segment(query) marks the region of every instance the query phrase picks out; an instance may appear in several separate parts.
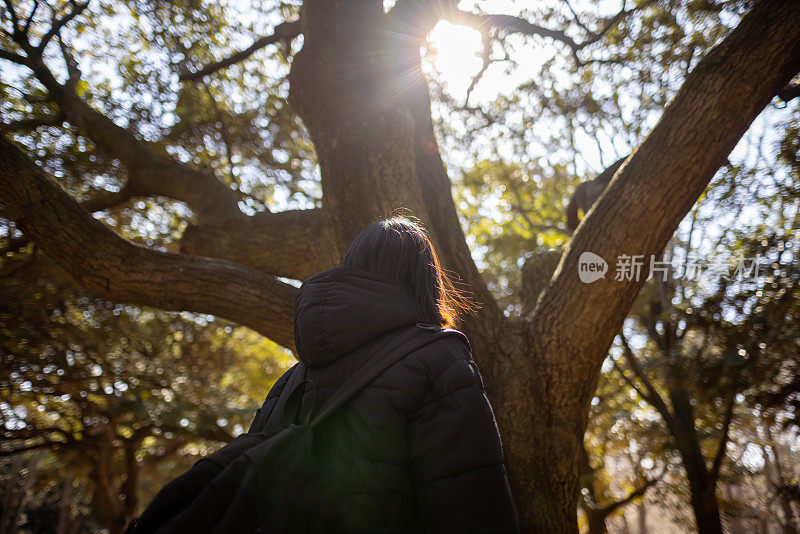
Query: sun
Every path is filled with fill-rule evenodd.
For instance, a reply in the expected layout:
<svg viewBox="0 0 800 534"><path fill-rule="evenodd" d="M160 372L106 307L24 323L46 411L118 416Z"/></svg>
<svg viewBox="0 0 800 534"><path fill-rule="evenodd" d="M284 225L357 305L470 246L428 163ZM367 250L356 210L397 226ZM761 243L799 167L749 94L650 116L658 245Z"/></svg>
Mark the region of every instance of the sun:
<svg viewBox="0 0 800 534"><path fill-rule="evenodd" d="M480 70L482 61L479 55L481 48L481 34L476 30L466 26L457 26L445 21L440 21L431 32L428 39L429 45L428 58L436 71L440 73L448 90L453 96L463 98L473 78Z"/></svg>

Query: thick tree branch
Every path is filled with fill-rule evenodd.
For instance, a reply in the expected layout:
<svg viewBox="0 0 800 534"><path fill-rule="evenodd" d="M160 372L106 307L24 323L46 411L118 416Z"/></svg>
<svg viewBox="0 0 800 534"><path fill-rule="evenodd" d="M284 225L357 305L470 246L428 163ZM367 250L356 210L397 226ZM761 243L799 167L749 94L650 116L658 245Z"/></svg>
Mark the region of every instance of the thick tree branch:
<svg viewBox="0 0 800 534"><path fill-rule="evenodd" d="M293 347L293 302L296 291L294 287L256 270L227 261L151 250L133 244L121 238L96 220L45 174L11 142L0 136L0 199L8 216L82 286L105 298L169 310L183 310L218 315L254 329L287 347Z"/></svg>
<svg viewBox="0 0 800 534"><path fill-rule="evenodd" d="M301 25L299 21L285 22L276 26L272 34L261 38L255 41L251 46L224 59L210 64L195 71L184 71L179 74L179 80L184 81L197 80L242 61L257 51L269 45L281 42L288 44L295 38L301 34Z"/></svg>
<svg viewBox="0 0 800 534"><path fill-rule="evenodd" d="M91 213L110 209L134 197L125 187L116 192L103 190L97 192L79 204L86 210ZM16 252L30 243L30 239L26 234L18 237L10 239L8 243L0 248L0 258L12 252Z"/></svg>
<svg viewBox="0 0 800 534"><path fill-rule="evenodd" d="M12 62L17 64L24 65L26 64L26 58L23 56L11 51L0 49L0 59L4 59Z"/></svg>
<svg viewBox="0 0 800 534"><path fill-rule="evenodd" d="M238 198L235 192L222 182L211 172L190 167L158 153L128 130L117 125L110 119L94 109L67 87L59 83L40 58L33 58L29 65L39 81L45 86L51 97L58 105L65 118L108 154L119 159L128 169L127 189L133 196L163 196L186 202L196 214L200 223L243 216L238 208Z"/></svg>
<svg viewBox="0 0 800 534"><path fill-rule="evenodd" d="M649 136L620 169L594 207L581 223L574 238L568 247L549 287L545 289L531 317L530 340L542 348L537 350L559 376L568 377L572 385L581 388L591 385L614 337L647 276L650 257L660 253L679 224L754 119L800 68L800 3L764 0L757 3L736 28L695 67ZM586 251L596 254L608 261L610 271L604 278L589 284L581 282L578 276L580 256ZM623 255L644 257L643 274L636 280L614 280L615 263Z"/></svg>
<svg viewBox="0 0 800 534"><path fill-rule="evenodd" d="M106 210L114 207L135 197L130 187L124 186L118 191L99 190L93 194L87 199L79 203L83 208L90 213Z"/></svg>
<svg viewBox="0 0 800 534"><path fill-rule="evenodd" d="M0 124L0 132L26 132L44 126L61 126L64 122L66 117L61 113L55 113L37 117L31 117L27 118Z"/></svg>
<svg viewBox="0 0 800 534"><path fill-rule="evenodd" d="M605 189L610 181L627 158L627 156L619 159L601 172L598 176L591 180L578 184L570 199L566 209L567 221L567 227L570 233L574 232L579 223L579 211L587 213Z"/></svg>
<svg viewBox="0 0 800 534"><path fill-rule="evenodd" d="M79 204L86 210L91 213L109 209L129 200L133 197L125 187L116 192L103 190L97 192ZM18 251L30 242L30 239L26 234L18 237L10 239L8 243L0 248L0 258L9 253Z"/></svg>
<svg viewBox="0 0 800 534"><path fill-rule="evenodd" d="M332 240L327 237L322 210L318 209L304 210L292 210L275 213L263 213L250 217L201 226L191 226L185 231L180 243L182 252L203 256L226 259L273 275L302 280L317 272L336 265L337 255L332 246Z"/></svg>

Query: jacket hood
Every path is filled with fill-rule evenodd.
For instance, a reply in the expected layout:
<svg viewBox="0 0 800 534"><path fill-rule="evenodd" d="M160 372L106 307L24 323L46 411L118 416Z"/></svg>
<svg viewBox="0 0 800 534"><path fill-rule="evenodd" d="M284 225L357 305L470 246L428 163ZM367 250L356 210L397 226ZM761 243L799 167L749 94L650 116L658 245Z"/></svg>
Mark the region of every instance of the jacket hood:
<svg viewBox="0 0 800 534"><path fill-rule="evenodd" d="M300 288L295 301L294 322L294 338L300 361L310 368L324 366L378 337L394 329L422 321L422 314L411 291L398 281L348 266L340 266L316 274L305 280Z"/></svg>

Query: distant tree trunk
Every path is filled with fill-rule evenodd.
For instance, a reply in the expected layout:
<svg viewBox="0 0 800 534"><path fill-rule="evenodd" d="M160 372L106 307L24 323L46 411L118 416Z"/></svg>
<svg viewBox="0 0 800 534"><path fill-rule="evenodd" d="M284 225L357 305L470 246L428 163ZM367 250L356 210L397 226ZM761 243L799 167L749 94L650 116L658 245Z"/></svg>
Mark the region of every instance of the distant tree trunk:
<svg viewBox="0 0 800 534"><path fill-rule="evenodd" d="M588 534L607 534L606 517L602 512L585 508L584 511L586 513L588 529Z"/></svg>
<svg viewBox="0 0 800 534"><path fill-rule="evenodd" d="M731 534L746 534L746 532L741 515L742 514L737 513L730 519L731 525ZM739 492L738 487L731 484L726 484L725 487L726 496L729 501L739 500Z"/></svg>
<svg viewBox="0 0 800 534"><path fill-rule="evenodd" d="M697 451L680 451L690 488L690 502L697 525L698 532L712 534L723 534L718 501L716 494L716 484L709 480L708 473L704 464L698 464Z"/></svg>
<svg viewBox="0 0 800 534"><path fill-rule="evenodd" d="M676 443L689 484L690 492L690 502L695 518L698 531L704 534L722 534L723 532L716 492L716 476L709 472L700 444L696 429L692 407L685 392L678 388L670 392L670 398L673 408L673 413L671 429L676 439Z"/></svg>
<svg viewBox="0 0 800 534"><path fill-rule="evenodd" d="M73 476L66 476L62 483L59 511L59 518L57 534L70 534L72 531L71 505Z"/></svg>
<svg viewBox="0 0 800 534"><path fill-rule="evenodd" d="M22 475L23 455L19 454L12 458L9 473L9 477L4 491L0 521L0 534L7 534L16 521L16 517L14 511L17 507L15 506L19 493L19 489L22 483Z"/></svg>
<svg viewBox="0 0 800 534"><path fill-rule="evenodd" d="M767 471L769 480L772 486L774 491L783 486L785 482L782 463L780 457L780 452L769 425L765 423L764 427L768 442L773 454L772 460L766 453L764 456L766 463L765 467ZM791 501L786 494L781 494L778 498L779 505L783 516L781 523L782 534L797 534L797 530L795 527L795 519Z"/></svg>
<svg viewBox="0 0 800 534"><path fill-rule="evenodd" d="M643 498L637 507L638 527L639 534L647 534L646 515L646 504Z"/></svg>
<svg viewBox="0 0 800 534"><path fill-rule="evenodd" d="M631 530L627 515L624 510L620 515L620 522L621 520L622 530L623 534L631 534Z"/></svg>
<svg viewBox="0 0 800 534"><path fill-rule="evenodd" d="M110 424L95 430L93 436L96 446L92 459L93 502L94 507L100 521L113 534L123 534L128 524L122 499L120 493L120 478L116 467L117 451L113 443L118 438L112 424Z"/></svg>
<svg viewBox="0 0 800 534"><path fill-rule="evenodd" d="M136 457L141 441L141 437L135 437L125 441L123 445L123 456L125 468L125 479L121 487L121 493L124 500L124 519L125 527L137 517L139 506L139 493L140 465Z"/></svg>

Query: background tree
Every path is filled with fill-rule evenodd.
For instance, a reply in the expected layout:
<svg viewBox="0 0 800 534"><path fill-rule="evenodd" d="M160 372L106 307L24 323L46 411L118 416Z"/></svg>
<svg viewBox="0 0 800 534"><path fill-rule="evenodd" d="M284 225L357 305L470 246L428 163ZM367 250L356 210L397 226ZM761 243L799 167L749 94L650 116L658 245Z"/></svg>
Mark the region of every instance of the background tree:
<svg viewBox="0 0 800 534"><path fill-rule="evenodd" d="M468 332L504 437L512 482L525 528L534 531L575 531L584 431L602 363L643 281L580 283L576 275L579 256L589 250L608 259L624 254L657 255L750 124L800 69L800 7L794 2L760 1L747 11L739 4L641 2L609 14L594 8L574 14L564 5L511 16L459 10L452 1L399 0L387 11L379 2L306 1L302 7L266 4L257 20L274 27L250 27L259 38L249 49L215 65L223 68L266 46L275 51L273 69L243 68L233 75L200 76L215 70L194 67L239 47L216 36L229 7L183 2L149 4L14 3L9 0L3 13L6 32L0 39L4 69L10 128L39 127L33 134L15 136L39 164L6 139L0 140L0 192L5 216L16 223L7 243L12 248L29 239L86 290L112 301L213 314L252 328L283 345L291 348L294 286L288 283L335 264L356 231L402 204L427 225L447 267L458 274L483 308L463 326ZM620 73L627 59L665 55L675 48L688 57L681 72L666 68L652 84L662 90L652 104L634 106L633 120L622 109L621 120L640 123L634 151L567 245L556 274L534 301L523 302L521 315L506 315L481 276L465 240L437 141L418 47L440 18L483 29L489 57L513 35L524 36L534 46L553 42L571 64L569 80L588 86L599 78L595 67L621 62ZM597 97L578 97L540 106L542 120L557 124L553 111L574 108L565 128L552 129L552 149L580 142L569 136L584 107L602 102ZM236 137L248 128L227 116L247 112L261 139L246 147ZM98 53L124 49L116 77L104 75ZM96 218L124 231L128 224L144 237L137 245L123 239ZM92 171L51 162L45 144L63 160L86 161ZM465 105L464 112L489 120L493 115ZM60 180L84 205L69 197L52 179ZM292 128L301 118L307 137ZM111 19L123 30L108 34ZM559 76L552 67L543 84ZM154 225L158 212L171 214Z"/></svg>
<svg viewBox="0 0 800 534"><path fill-rule="evenodd" d="M244 431L270 382L284 370L285 357L269 343L243 330L217 323L209 325L203 316L174 315L106 302L37 280L16 277L3 279L2 292L0 359L3 363L0 379L0 457L17 457L23 451L51 451L43 470L39 462L29 461L17 508L25 511L24 495L32 493L31 483L55 495L56 511L60 499L80 502L81 496L64 497L75 481L90 507L85 517L66 515L65 523L96 522L112 532L122 532L159 487L213 447ZM35 521L28 517L24 524L15 524L21 515L5 506L6 532L35 529ZM47 499L29 516L40 516ZM6 481L5 490L13 493L14 481ZM20 471L13 459L9 464L11 473Z"/></svg>
<svg viewBox="0 0 800 534"><path fill-rule="evenodd" d="M658 412L672 437L671 444L678 452L689 483L693 511L700 532L722 532L717 487L725 462L731 429L744 406L745 395L759 389L762 383L773 384L776 377L795 365L798 317L798 245L796 241L800 209L797 198L784 189L794 187L796 176L777 173L771 177L777 188L747 190L751 180L742 175L727 188L721 186L732 178L724 175L709 191L709 195L723 195L715 204L748 205L756 211L754 224L742 223L721 231L713 229L711 215L696 214L685 241L670 248L682 278L677 281L658 272L640 296L640 308L635 307L620 345L623 357L616 369L648 404ZM705 253L724 254L710 262L711 271L697 271L693 241L708 246L710 239L697 239L692 233L721 234ZM733 264L730 255L751 259ZM634 347L628 338L637 335L641 340ZM698 212L711 202L702 202Z"/></svg>
<svg viewBox="0 0 800 534"><path fill-rule="evenodd" d="M622 379L609 369L602 373L592 405L589 425L585 439L585 450L582 495L580 505L589 534L601 534L607 532L611 520L616 517L627 523L630 516L634 516L640 534L646 534L646 513L644 496L659 484L673 459L665 448L666 436L659 422L642 409L635 394ZM631 504L637 504L638 512L629 514Z"/></svg>

